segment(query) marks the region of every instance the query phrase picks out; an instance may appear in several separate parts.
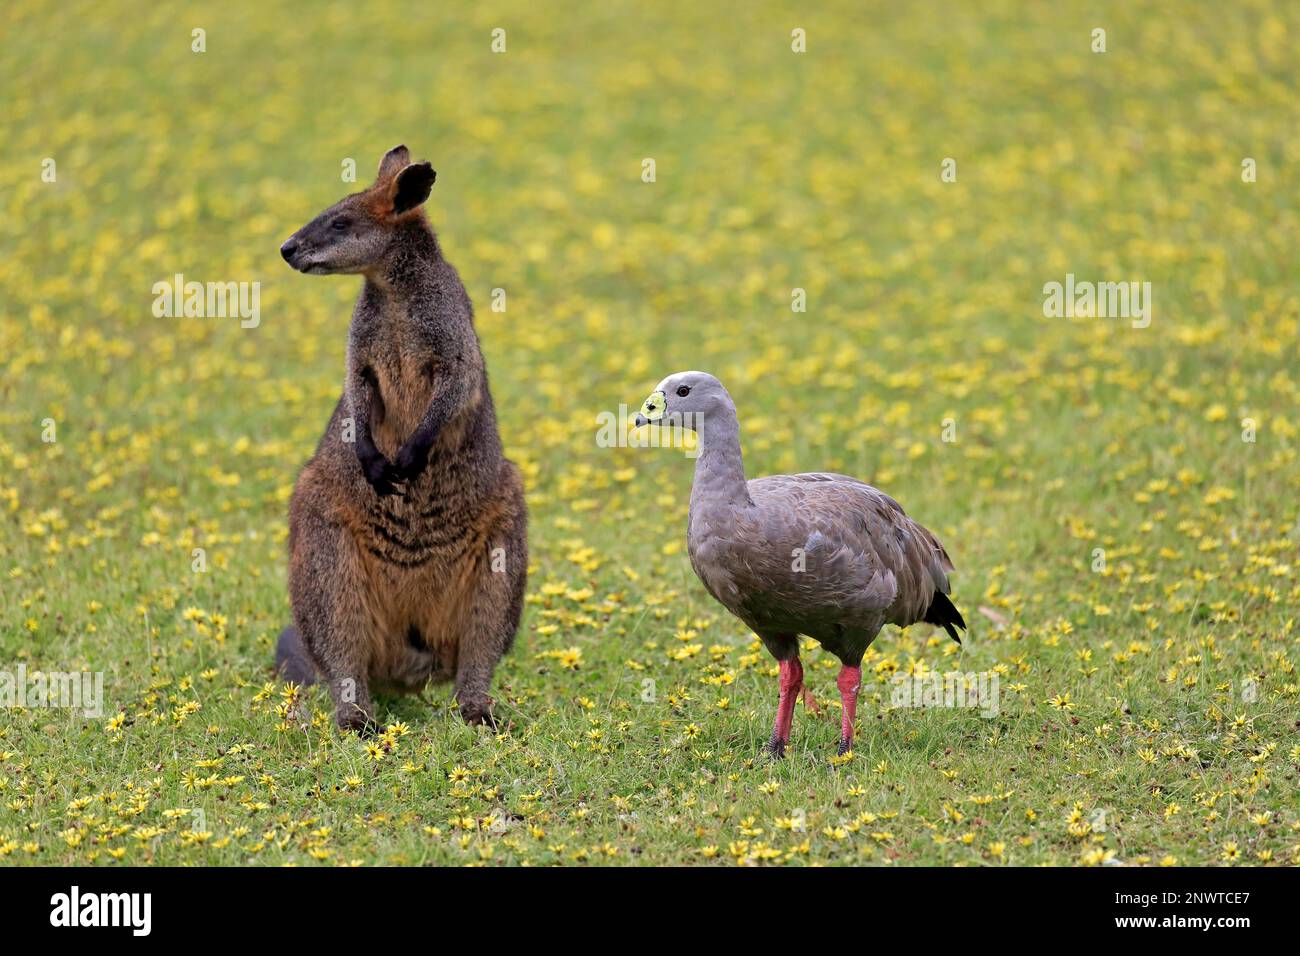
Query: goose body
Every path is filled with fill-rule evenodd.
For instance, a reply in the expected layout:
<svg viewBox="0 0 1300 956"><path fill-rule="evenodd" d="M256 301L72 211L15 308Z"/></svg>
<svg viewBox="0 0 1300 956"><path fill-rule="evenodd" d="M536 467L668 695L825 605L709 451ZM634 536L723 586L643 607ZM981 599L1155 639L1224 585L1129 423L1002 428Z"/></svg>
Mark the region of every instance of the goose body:
<svg viewBox="0 0 1300 956"><path fill-rule="evenodd" d="M812 473L745 479L735 406L717 378L700 371L669 375L646 403L637 423L684 424L698 431L700 445L691 495L687 540L692 567L711 596L754 631L781 666L781 693L776 726L767 750L779 757L788 740L794 702L803 681L798 654L798 635L810 636L842 661L839 685L844 706L840 751L850 750L862 656L886 623L904 627L921 621L943 626L955 641L965 621L949 599L951 560L934 534L909 517L891 496L853 477L831 473Z"/></svg>
<svg viewBox="0 0 1300 956"><path fill-rule="evenodd" d="M932 533L908 517L893 498L856 478L830 473L770 476L746 482L752 505L715 507L693 496L688 531L688 549L694 571L715 599L759 634L792 632L812 637L843 660L859 660L884 623L904 627L924 620L936 597L950 593L947 571L954 570L946 551Z"/></svg>

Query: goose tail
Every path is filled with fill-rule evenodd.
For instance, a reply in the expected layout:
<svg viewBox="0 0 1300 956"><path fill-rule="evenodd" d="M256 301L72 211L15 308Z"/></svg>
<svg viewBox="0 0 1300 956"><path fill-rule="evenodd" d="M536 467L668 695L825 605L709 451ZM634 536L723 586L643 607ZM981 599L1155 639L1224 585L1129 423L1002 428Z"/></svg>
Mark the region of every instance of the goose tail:
<svg viewBox="0 0 1300 956"><path fill-rule="evenodd" d="M943 627L954 641L961 645L961 638L958 633L958 629L965 630L967 626L960 612L945 594L936 590L933 598L922 619L924 622Z"/></svg>

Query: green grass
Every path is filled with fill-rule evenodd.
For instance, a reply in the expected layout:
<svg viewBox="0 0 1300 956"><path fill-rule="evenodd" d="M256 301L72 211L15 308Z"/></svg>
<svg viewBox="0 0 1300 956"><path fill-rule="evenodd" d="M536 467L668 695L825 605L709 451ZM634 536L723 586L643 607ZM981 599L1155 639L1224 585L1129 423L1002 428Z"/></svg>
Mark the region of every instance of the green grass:
<svg viewBox="0 0 1300 956"><path fill-rule="evenodd" d="M173 13L146 4L86 3L59 10L22 0L6 12L0 188L0 666L105 673L105 717L34 707L0 712L0 861L17 864L548 863L1292 863L1300 860L1296 711L1300 410L1294 51L1300 18L1287 4L885 5L614 5L580 16L557 4L515 3L453 14L418 4L220 4ZM341 161L353 157L364 185L384 149L400 141L439 170L429 212L475 303L505 440L529 487L532 564L525 622L493 685L508 731L496 737L460 724L445 686L381 705L381 720L403 724L375 751L333 731L324 694L312 688L290 714L269 670L275 636L291 616L284 585L288 495L338 396L355 279L301 277L279 261L278 243L343 192ZM777 766L755 759L775 713L775 668L748 632L710 600L689 569L683 537L691 464L678 450L597 447L596 415L640 402L662 375L688 367L715 371L737 399L749 474L833 468L880 485L944 540L957 566L954 597L971 626L962 650L928 626L883 633L868 656L857 753L836 767L835 660L810 647L803 657L819 711L798 710L791 757ZM889 709L891 674L918 668L999 673L1001 712ZM1043 284L1077 278L1153 283L1153 323L1043 317ZM261 321L154 318L151 285L178 272L193 280L261 282ZM490 53L492 28L507 29L507 54ZM792 28L807 29L808 53L790 52ZM1092 28L1107 28L1107 53L1090 52ZM939 181L944 157L958 160L957 183ZM807 290L807 313L790 312L792 288ZM206 29L206 53L190 52L193 28ZM489 309L493 288L507 290L507 312ZM1242 158L1256 159L1258 181L1241 181Z"/></svg>

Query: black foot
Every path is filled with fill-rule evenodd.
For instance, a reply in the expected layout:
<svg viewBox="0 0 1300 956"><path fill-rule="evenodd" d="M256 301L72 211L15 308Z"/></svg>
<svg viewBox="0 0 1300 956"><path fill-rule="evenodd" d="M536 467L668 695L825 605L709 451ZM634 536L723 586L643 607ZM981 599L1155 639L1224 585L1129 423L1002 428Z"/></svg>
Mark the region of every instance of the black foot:
<svg viewBox="0 0 1300 956"><path fill-rule="evenodd" d="M851 738L842 738L839 743L837 755L841 757L852 750L852 742Z"/></svg>
<svg viewBox="0 0 1300 956"><path fill-rule="evenodd" d="M361 715L356 715L338 723L341 731L355 733L363 740L373 739L381 733L383 728L372 719Z"/></svg>
<svg viewBox="0 0 1300 956"><path fill-rule="evenodd" d="M470 726L485 726L495 733L499 730L499 723L492 713L489 702L478 705L461 705L460 710L463 721Z"/></svg>
<svg viewBox="0 0 1300 956"><path fill-rule="evenodd" d="M781 740L774 735L763 747L761 753L764 756L772 760L779 760L784 758L785 752L786 742Z"/></svg>

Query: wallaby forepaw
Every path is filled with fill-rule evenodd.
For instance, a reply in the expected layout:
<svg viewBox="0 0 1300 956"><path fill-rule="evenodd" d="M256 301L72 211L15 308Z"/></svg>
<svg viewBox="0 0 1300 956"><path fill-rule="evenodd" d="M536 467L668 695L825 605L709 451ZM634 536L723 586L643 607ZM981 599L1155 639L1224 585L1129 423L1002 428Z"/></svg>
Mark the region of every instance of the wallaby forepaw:
<svg viewBox="0 0 1300 956"><path fill-rule="evenodd" d="M399 481L410 483L418 478L428 465L428 450L406 444L399 451L394 469Z"/></svg>
<svg viewBox="0 0 1300 956"><path fill-rule="evenodd" d="M397 486L405 481L399 469L379 453L361 462L364 477L380 497L393 496L404 497L404 491Z"/></svg>
<svg viewBox="0 0 1300 956"><path fill-rule="evenodd" d="M385 480L381 480L372 483L372 487L380 497L394 496L401 498L405 498L405 492L399 487Z"/></svg>

